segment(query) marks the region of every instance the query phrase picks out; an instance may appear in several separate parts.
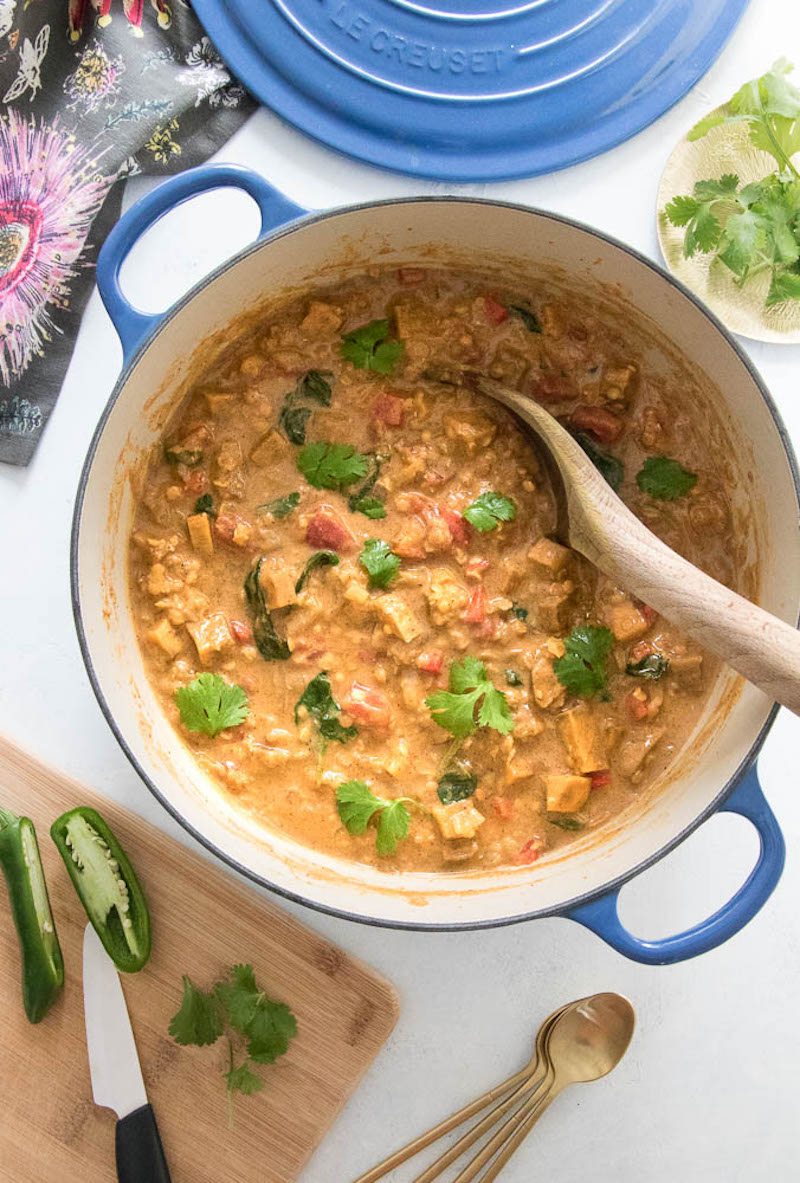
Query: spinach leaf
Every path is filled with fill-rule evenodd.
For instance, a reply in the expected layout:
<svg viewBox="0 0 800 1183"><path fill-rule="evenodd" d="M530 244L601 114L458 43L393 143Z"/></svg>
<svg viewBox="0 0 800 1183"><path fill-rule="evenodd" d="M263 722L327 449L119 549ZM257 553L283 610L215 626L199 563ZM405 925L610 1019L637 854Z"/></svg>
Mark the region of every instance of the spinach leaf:
<svg viewBox="0 0 800 1183"><path fill-rule="evenodd" d="M373 520L381 519L386 517L386 510L383 501L371 495L380 474L381 468L387 457L375 453L366 454L369 466L366 478L360 487L348 497L348 507L351 512L358 512Z"/></svg>
<svg viewBox="0 0 800 1183"><path fill-rule="evenodd" d="M624 468L622 462L616 457L601 450L587 433L575 432L573 436L577 442L614 491L618 492L624 478Z"/></svg>
<svg viewBox="0 0 800 1183"><path fill-rule="evenodd" d="M331 372L312 369L306 372L298 381L293 396L298 399L306 399L324 406L330 406L332 399L332 389L331 380L333 376Z"/></svg>
<svg viewBox="0 0 800 1183"><path fill-rule="evenodd" d="M291 443L299 446L304 444L306 440L306 428L307 422L312 412L312 408L300 406L296 406L287 401L280 412L279 423L287 438Z"/></svg>
<svg viewBox="0 0 800 1183"><path fill-rule="evenodd" d="M217 512L214 508L213 503L213 498L210 493L206 493L198 497L195 503L194 510L194 514L201 514L205 513L209 516L213 517L217 516Z"/></svg>
<svg viewBox="0 0 800 1183"><path fill-rule="evenodd" d="M186 449L176 448L165 445L164 450L165 459L172 464L181 464L187 467L197 467L203 462L204 456L204 452L199 449Z"/></svg>
<svg viewBox="0 0 800 1183"><path fill-rule="evenodd" d="M509 611L511 616L520 621L526 621L529 615L529 610L516 602L513 602L510 610Z"/></svg>
<svg viewBox="0 0 800 1183"><path fill-rule="evenodd" d="M447 772L439 779L437 793L441 802L446 805L465 800L471 797L477 789L478 778L473 774L461 769L455 769Z"/></svg>
<svg viewBox="0 0 800 1183"><path fill-rule="evenodd" d="M659 653L652 653L635 662L626 664L626 673L630 676L653 680L659 680L669 670L669 660Z"/></svg>
<svg viewBox="0 0 800 1183"><path fill-rule="evenodd" d="M566 814L562 815L552 814L547 814L547 820L549 823L567 831L578 831L583 829L585 824L582 820L575 816Z"/></svg>
<svg viewBox="0 0 800 1183"><path fill-rule="evenodd" d="M306 427L313 408L301 404L305 401L310 401L326 407L330 405L332 400L331 373L326 371L309 370L299 378L293 390L286 394L283 406L279 416L279 424L291 443L299 446L306 442Z"/></svg>
<svg viewBox="0 0 800 1183"><path fill-rule="evenodd" d="M264 560L260 557L250 570L244 582L244 590L252 621L254 640L259 653L267 660L287 660L290 656L290 650L286 641L279 637L275 629L260 579L260 572Z"/></svg>
<svg viewBox="0 0 800 1183"><path fill-rule="evenodd" d="M508 310L522 320L525 327L529 332L540 334L542 333L542 325L535 312L525 306L508 304Z"/></svg>
<svg viewBox="0 0 800 1183"><path fill-rule="evenodd" d="M305 708L309 716L314 720L324 744L330 741L345 743L359 734L356 726L344 727L339 720L340 708L333 696L327 671L322 671L312 679L295 705L294 717L297 724L301 722L300 707Z"/></svg>
<svg viewBox="0 0 800 1183"><path fill-rule="evenodd" d="M298 506L300 499L300 492L292 492L284 497L273 500L256 507L257 511L270 513L276 519L281 520L289 516L294 509Z"/></svg>
<svg viewBox="0 0 800 1183"><path fill-rule="evenodd" d="M519 687L524 684L522 678L518 672L511 668L506 668L504 673L506 684L511 687Z"/></svg>
<svg viewBox="0 0 800 1183"><path fill-rule="evenodd" d="M654 456L646 459L636 478L638 487L654 499L672 501L685 496L695 485L698 479L697 475L684 468L677 460L664 456Z"/></svg>
<svg viewBox="0 0 800 1183"><path fill-rule="evenodd" d="M328 550L321 550L314 553L307 561L301 574L295 584L295 592L299 594L313 571L318 567L327 565L330 566L335 566L339 564L339 557L335 552Z"/></svg>

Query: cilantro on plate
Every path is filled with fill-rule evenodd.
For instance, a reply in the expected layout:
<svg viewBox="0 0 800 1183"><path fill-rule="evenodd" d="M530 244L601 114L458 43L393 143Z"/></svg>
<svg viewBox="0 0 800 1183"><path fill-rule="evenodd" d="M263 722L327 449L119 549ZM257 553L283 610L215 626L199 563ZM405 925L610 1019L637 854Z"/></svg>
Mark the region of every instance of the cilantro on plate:
<svg viewBox="0 0 800 1183"><path fill-rule="evenodd" d="M637 485L641 491L658 500L675 500L686 495L695 485L698 479L697 475L687 470L676 460L663 456L647 457L636 478Z"/></svg>
<svg viewBox="0 0 800 1183"><path fill-rule="evenodd" d="M388 543L383 540L369 537L365 542L359 557L359 561L368 574L370 586L374 587L385 588L393 581L399 570L401 563L399 556L394 553Z"/></svg>
<svg viewBox="0 0 800 1183"><path fill-rule="evenodd" d="M217 674L203 672L187 685L178 689L174 697L180 713L181 722L189 731L202 733L215 738L222 730L240 725L249 714L248 698L244 690L238 685L229 683Z"/></svg>
<svg viewBox="0 0 800 1183"><path fill-rule="evenodd" d="M344 335L340 347L342 358L349 361L357 368L370 370L385 375L391 374L405 352L403 342L390 338L390 327L388 319L376 319Z"/></svg>
<svg viewBox="0 0 800 1183"><path fill-rule="evenodd" d="M515 520L517 511L515 504L512 499L493 491L488 491L483 493L469 506L465 509L462 516L476 529L480 532L490 532L499 526L501 522L509 522Z"/></svg>
<svg viewBox="0 0 800 1183"><path fill-rule="evenodd" d="M607 684L607 659L613 647L614 639L612 632L605 627L586 624L577 626L565 639L565 654L554 662L553 668L557 678L570 693L579 697L590 698L605 692Z"/></svg>
<svg viewBox="0 0 800 1183"><path fill-rule="evenodd" d="M379 855L391 855L395 853L399 842L407 837L409 830L410 814L406 803L412 803L410 798L387 799L376 796L365 782L358 780L350 780L339 785L336 793L337 809L340 817L348 832L354 835L364 834L371 821L376 818L376 848Z"/></svg>
<svg viewBox="0 0 800 1183"><path fill-rule="evenodd" d="M483 726L491 728L503 734L509 734L513 729L513 721L505 694L497 689L488 677L485 665L478 659L471 655L451 664L449 675L449 690L436 692L425 699L433 721L459 739L464 738Z"/></svg>

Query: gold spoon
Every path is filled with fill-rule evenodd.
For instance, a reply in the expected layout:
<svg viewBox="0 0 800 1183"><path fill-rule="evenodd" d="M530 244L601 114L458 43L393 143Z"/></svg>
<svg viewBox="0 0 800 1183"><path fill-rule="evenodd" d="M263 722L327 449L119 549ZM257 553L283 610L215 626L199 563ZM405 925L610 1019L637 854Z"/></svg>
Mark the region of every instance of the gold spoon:
<svg viewBox="0 0 800 1183"><path fill-rule="evenodd" d="M570 1004L551 1025L545 1040L544 1055L549 1067L545 1091L527 1100L520 1109L504 1122L500 1129L452 1183L471 1183L486 1164L495 1159L481 1179L481 1183L491 1183L497 1176L552 1101L569 1085L596 1081L613 1070L627 1051L635 1026L635 1014L629 1001L616 993L603 993Z"/></svg>
<svg viewBox="0 0 800 1183"><path fill-rule="evenodd" d="M484 1127L469 1140L464 1140L474 1131L470 1131L459 1141L464 1142L460 1154L514 1104L518 1104L521 1099L538 1086L537 1081L544 1078L539 1069L543 1054L545 1036L551 1025L567 1008L561 1007L547 1018L538 1032L532 1057L525 1067L456 1112L425 1133L413 1140L358 1178L354 1183L376 1183L391 1171L500 1098L510 1093L508 1097L491 1111L491 1121L485 1120L477 1124ZM441 1163L440 1171L454 1159L449 1158L447 1163ZM438 1159L428 1171L442 1161ZM437 1176L428 1174L427 1178L432 1179ZM425 1177L415 1183L422 1183Z"/></svg>
<svg viewBox="0 0 800 1183"><path fill-rule="evenodd" d="M529 426L542 445L543 456L552 477L559 515L558 532L562 539L620 585L652 607L707 649L713 652L771 697L800 715L800 632L711 578L663 543L625 506L573 438L554 417L531 398L477 374L465 373L463 377L468 387L506 406Z"/></svg>

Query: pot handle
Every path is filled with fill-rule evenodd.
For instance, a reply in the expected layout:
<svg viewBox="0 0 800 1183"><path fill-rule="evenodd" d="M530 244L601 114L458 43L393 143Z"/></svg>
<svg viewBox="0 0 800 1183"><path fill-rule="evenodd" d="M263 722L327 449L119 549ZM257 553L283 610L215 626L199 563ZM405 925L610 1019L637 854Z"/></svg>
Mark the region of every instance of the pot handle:
<svg viewBox="0 0 800 1183"><path fill-rule="evenodd" d="M166 313L146 314L133 307L123 295L119 280L121 266L140 236L167 212L200 193L218 188L231 187L243 190L255 200L261 212L260 238L270 231L309 212L285 197L258 174L246 168L231 164L212 164L188 170L165 181L137 202L121 217L108 236L98 256L96 275L99 292L122 344L124 359L126 363Z"/></svg>
<svg viewBox="0 0 800 1183"><path fill-rule="evenodd" d="M721 945L746 925L764 905L780 879L785 859L785 842L777 821L764 796L753 765L747 772L735 790L719 807L719 811L735 813L749 820L758 832L760 844L758 860L744 884L727 903L705 920L677 935L659 940L641 940L623 927L618 914L619 887L566 913L567 917L587 927L613 948L630 959L649 965L670 964L689 959Z"/></svg>

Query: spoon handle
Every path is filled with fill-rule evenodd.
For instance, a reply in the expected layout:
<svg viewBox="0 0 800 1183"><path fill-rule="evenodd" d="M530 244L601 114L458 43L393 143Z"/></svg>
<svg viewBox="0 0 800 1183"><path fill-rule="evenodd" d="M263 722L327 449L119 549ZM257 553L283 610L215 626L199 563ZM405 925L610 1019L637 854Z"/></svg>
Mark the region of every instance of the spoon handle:
<svg viewBox="0 0 800 1183"><path fill-rule="evenodd" d="M434 1127L402 1147L357 1179L354 1183L376 1183L394 1169L449 1132L511 1090L517 1090L528 1080L535 1077L538 1063L525 1068L454 1113Z"/></svg>
<svg viewBox="0 0 800 1183"><path fill-rule="evenodd" d="M527 1110L512 1134L508 1136L499 1153L482 1177L479 1183L490 1183L494 1181L516 1151L557 1094L557 1091L551 1091L538 1102ZM459 1183L458 1179L453 1183Z"/></svg>
<svg viewBox="0 0 800 1183"><path fill-rule="evenodd" d="M459 1158L477 1141L503 1117L511 1110L519 1107L524 1098L536 1095L546 1079L546 1074L535 1072L528 1081L519 1086L507 1099L496 1106L480 1121L473 1126L419 1176L414 1179L412 1183L431 1183L441 1175L443 1171Z"/></svg>
<svg viewBox="0 0 800 1183"><path fill-rule="evenodd" d="M553 1076L549 1072L545 1091L540 1095L531 1097L505 1121L497 1132L454 1179L452 1183L472 1183L481 1171L500 1151L506 1154L505 1163L524 1138L529 1130L550 1102L554 1094L552 1090ZM487 1172L481 1179L481 1183L497 1174L493 1162ZM514 1141L513 1148L506 1152L506 1148ZM520 1134L523 1127L525 1132Z"/></svg>
<svg viewBox="0 0 800 1183"><path fill-rule="evenodd" d="M595 519L588 530L585 516L579 512L573 545L608 575L657 611L705 648L717 655L772 698L800 715L800 632L707 575L663 543L615 498L614 513L607 503L602 523Z"/></svg>

